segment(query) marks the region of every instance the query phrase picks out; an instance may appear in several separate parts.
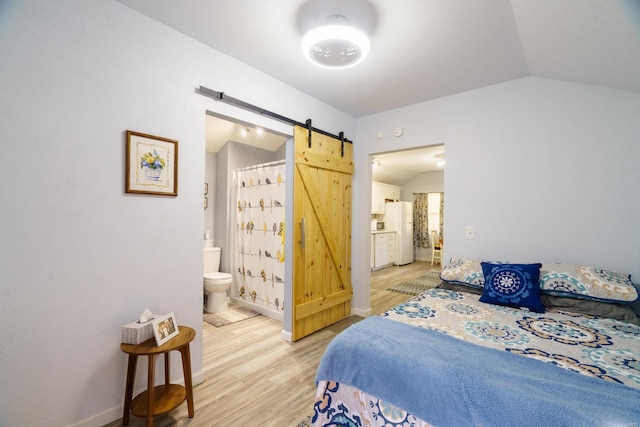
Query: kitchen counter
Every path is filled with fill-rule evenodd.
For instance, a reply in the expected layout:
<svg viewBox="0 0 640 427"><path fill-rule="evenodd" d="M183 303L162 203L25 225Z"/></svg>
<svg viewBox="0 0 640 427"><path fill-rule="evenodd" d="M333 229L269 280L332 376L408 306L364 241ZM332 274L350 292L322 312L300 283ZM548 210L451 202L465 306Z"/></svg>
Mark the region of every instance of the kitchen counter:
<svg viewBox="0 0 640 427"><path fill-rule="evenodd" d="M371 232L372 234L389 233L396 233L396 231L384 230L372 230Z"/></svg>

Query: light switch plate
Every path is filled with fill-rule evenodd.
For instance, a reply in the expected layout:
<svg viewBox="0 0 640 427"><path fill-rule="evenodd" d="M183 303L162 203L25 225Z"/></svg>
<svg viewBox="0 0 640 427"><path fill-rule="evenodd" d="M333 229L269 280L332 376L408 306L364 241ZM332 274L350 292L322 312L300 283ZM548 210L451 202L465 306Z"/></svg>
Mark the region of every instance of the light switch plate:
<svg viewBox="0 0 640 427"><path fill-rule="evenodd" d="M465 229L465 239L468 240L475 240L475 227L473 226L467 226Z"/></svg>

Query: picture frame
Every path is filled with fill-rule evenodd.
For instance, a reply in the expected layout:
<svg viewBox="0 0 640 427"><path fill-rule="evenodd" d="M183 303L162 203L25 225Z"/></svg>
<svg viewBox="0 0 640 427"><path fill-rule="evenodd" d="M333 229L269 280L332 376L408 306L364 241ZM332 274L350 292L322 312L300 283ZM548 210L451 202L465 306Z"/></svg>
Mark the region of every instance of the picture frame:
<svg viewBox="0 0 640 427"><path fill-rule="evenodd" d="M125 193L146 194L168 196L178 196L178 140L127 130L126 137Z"/></svg>
<svg viewBox="0 0 640 427"><path fill-rule="evenodd" d="M172 311L171 313L161 316L154 318L152 322L153 333L156 341L156 345L160 346L179 334L179 328L175 316Z"/></svg>

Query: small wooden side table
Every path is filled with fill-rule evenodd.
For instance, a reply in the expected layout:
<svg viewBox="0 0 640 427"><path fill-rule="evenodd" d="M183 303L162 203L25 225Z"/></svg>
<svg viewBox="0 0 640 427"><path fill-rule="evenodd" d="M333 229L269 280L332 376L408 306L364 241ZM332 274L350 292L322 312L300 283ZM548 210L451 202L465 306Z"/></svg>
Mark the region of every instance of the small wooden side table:
<svg viewBox="0 0 640 427"><path fill-rule="evenodd" d="M123 415L122 422L123 427L128 425L130 412L135 416L146 417L146 427L153 427L153 416L166 413L178 407L186 398L188 407L188 415L191 419L194 415L194 409L190 352L189 344L195 337L195 330L186 326L179 326L179 334L162 345L157 347L154 337L140 344L121 344L121 350L128 354L128 364ZM148 389L132 399L133 388L135 377L138 356L148 356ZM169 353L175 350L181 352L185 387L178 384L170 384L170 366ZM164 367L165 385L154 386L156 356L164 354Z"/></svg>

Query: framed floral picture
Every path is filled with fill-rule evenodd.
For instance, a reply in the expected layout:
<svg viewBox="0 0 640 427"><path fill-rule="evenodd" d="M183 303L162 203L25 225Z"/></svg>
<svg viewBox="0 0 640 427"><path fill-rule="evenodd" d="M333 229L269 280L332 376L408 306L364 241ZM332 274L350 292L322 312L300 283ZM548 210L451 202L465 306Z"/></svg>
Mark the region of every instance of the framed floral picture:
<svg viewBox="0 0 640 427"><path fill-rule="evenodd" d="M153 331L157 346L161 346L172 338L179 334L179 328L175 316L173 312L166 315L157 317L152 320Z"/></svg>
<svg viewBox="0 0 640 427"><path fill-rule="evenodd" d="M125 193L131 193L177 196L178 186L178 141L170 139L127 130L126 135L126 162Z"/></svg>

